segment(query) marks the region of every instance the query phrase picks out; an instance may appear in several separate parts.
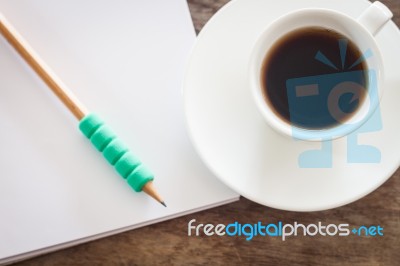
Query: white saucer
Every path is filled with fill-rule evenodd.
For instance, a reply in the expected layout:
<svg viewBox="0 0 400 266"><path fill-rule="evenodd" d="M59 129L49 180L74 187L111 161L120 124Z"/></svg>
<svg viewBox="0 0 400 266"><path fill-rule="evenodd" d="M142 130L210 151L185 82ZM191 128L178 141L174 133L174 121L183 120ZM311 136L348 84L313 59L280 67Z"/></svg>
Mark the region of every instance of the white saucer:
<svg viewBox="0 0 400 266"><path fill-rule="evenodd" d="M394 173L400 164L400 122L398 118L400 94L400 54L398 48L400 44L400 33L395 24L391 22L383 28L376 38L382 51L385 68L385 90L381 106L383 130L359 135L358 143L376 146L381 151L381 162L372 164L353 164L347 163L346 137L333 142L333 168L299 168L298 155L304 151L318 148L320 144L292 140L277 134L264 121L253 104L247 79L247 64L251 49L257 37L271 21L288 12L305 7L319 7L335 9L354 17L359 16L371 3L366 0L341 0L331 1L309 0L288 0L284 1L264 0L239 0L231 2L221 9L207 24L200 33L189 62L184 85L185 109L189 133L196 149L207 166L227 185L245 197L261 204L280 209L296 211L310 211L323 210L340 206L359 199L376 189Z"/></svg>

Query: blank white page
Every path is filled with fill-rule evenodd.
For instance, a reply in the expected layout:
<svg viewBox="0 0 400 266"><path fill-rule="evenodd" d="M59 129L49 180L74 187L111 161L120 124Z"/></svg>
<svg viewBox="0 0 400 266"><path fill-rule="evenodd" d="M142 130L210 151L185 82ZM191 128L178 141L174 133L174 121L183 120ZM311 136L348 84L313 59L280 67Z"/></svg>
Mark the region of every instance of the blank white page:
<svg viewBox="0 0 400 266"><path fill-rule="evenodd" d="M195 34L187 4L185 0L120 0L116 1L98 0L65 0L61 1L43 0L0 0L0 11L89 110L98 113L140 159L156 174L155 185L167 204L167 209L145 194L134 192L81 133L76 120L4 39L0 37L0 264L13 261L75 244L236 200L239 196L220 183L206 168L195 153L190 143L185 129L181 85L188 54L195 40Z"/></svg>

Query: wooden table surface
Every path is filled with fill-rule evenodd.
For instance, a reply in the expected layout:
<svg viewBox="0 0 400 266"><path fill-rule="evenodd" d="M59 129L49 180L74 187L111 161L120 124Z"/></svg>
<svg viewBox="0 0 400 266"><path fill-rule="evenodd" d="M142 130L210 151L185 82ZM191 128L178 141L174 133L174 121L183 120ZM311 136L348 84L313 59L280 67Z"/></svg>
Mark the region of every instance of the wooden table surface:
<svg viewBox="0 0 400 266"><path fill-rule="evenodd" d="M394 175L381 187L364 198L346 206L327 211L307 213L290 212L273 209L256 204L242 197L239 202L138 229L77 246L22 262L17 265L339 265L400 265L400 168ZM187 237L187 223L194 218L199 223L227 224L236 221L243 223L253 223L258 221L292 223L296 221L306 224L322 222L339 224L346 222L353 226L370 225L380 225L384 227L384 237L357 237L351 235L347 237L303 237L293 237L285 241L272 237L256 237L248 242L242 237ZM188 0L197 33L208 20L228 0ZM395 23L400 26L400 0L380 0L393 10Z"/></svg>

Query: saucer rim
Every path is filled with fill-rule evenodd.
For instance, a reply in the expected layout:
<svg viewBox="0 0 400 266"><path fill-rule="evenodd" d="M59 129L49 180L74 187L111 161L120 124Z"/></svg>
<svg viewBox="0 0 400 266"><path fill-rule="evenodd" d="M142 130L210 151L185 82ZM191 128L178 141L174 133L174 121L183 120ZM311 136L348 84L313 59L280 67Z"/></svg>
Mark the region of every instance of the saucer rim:
<svg viewBox="0 0 400 266"><path fill-rule="evenodd" d="M266 202L264 199L251 195L255 193L248 193L239 186L235 186L233 182L228 182L229 178L223 178L224 174L219 174L217 169L212 166L211 162L207 159L205 154L200 151L203 150L199 147L199 143L195 140L194 133L190 124L188 113L188 103L186 91L187 91L188 75L190 67L192 63L191 59L196 49L197 43L204 38L203 36L207 34L207 29L212 25L214 20L217 19L219 13L223 12L231 6L243 0L233 0L222 7L206 24L200 32L190 54L183 81L183 99L185 123L190 141L194 147L197 154L210 171L223 183L231 189L237 192L244 197L250 200L268 207L287 211L302 212L307 212L322 211L331 209L341 207L354 202L362 198L371 193L381 186L390 179L400 166L400 157L398 157L397 163L387 167L385 173L382 173L381 178L379 178L379 182L377 182L368 189L364 190L363 193L359 193L347 199L335 201L329 204L325 204L308 206L301 206L297 205L293 208L285 204L281 205L275 202ZM367 0L359 0L361 5L361 1L365 3L373 4ZM398 31L396 32L400 35L400 32L392 20L390 23L394 25Z"/></svg>

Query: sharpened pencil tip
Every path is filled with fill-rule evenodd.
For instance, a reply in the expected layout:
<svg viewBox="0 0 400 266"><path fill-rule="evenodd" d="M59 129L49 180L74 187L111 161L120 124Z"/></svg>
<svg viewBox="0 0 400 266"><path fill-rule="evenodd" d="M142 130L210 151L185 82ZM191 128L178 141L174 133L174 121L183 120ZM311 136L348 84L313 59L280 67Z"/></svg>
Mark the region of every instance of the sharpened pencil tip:
<svg viewBox="0 0 400 266"><path fill-rule="evenodd" d="M163 200L162 202L160 202L163 206L167 207L167 206Z"/></svg>

